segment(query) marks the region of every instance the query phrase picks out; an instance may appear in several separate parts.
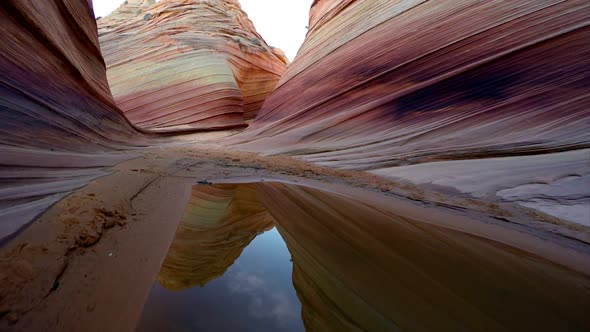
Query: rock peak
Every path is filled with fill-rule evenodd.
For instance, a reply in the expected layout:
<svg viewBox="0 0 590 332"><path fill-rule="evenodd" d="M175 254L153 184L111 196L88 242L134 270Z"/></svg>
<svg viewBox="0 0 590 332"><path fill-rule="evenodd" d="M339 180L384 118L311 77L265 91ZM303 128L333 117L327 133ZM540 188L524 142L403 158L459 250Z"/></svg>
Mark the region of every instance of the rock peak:
<svg viewBox="0 0 590 332"><path fill-rule="evenodd" d="M164 0L148 7L132 7L128 4L99 21L98 27L101 47L106 64L110 88L117 104L134 124L146 130L161 132L196 129L218 129L245 126L247 120L253 119L285 70L287 61L281 51L271 48L256 31L253 24L241 9L238 2L233 0Z"/></svg>

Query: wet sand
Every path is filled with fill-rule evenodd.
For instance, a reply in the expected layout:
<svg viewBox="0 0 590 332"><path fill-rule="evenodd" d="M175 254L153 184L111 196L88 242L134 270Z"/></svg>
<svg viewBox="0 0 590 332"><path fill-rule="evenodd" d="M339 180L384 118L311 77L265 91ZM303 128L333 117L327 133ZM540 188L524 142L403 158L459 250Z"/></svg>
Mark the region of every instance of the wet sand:
<svg viewBox="0 0 590 332"><path fill-rule="evenodd" d="M111 169L111 174L96 180L54 205L35 222L0 249L0 330L30 331L43 330L76 331L82 326L89 331L133 331L151 287L165 258L190 196L192 185L196 183L222 183L279 182L297 184L333 193L391 211L410 219L420 221L424 227L460 233L508 247L549 263L562 271L569 271L578 280L585 280L579 285L587 293L590 273L590 232L588 228L510 203L496 203L453 195L446 195L409 184L392 181L368 173L324 168L286 157L261 157L256 154L224 150L215 146L198 145L191 147L168 147L142 150L143 156L123 163Z"/></svg>

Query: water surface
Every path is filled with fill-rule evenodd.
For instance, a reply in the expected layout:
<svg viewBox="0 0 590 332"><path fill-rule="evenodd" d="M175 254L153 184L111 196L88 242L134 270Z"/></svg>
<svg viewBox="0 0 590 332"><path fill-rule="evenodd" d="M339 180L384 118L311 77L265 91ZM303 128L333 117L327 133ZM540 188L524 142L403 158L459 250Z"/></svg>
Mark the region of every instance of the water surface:
<svg viewBox="0 0 590 332"><path fill-rule="evenodd" d="M545 259L539 255L507 245L499 233L480 231L494 227L476 220L460 219L454 214L417 205L408 208L391 200L368 194L359 196L330 193L307 187L278 183L195 185L184 216L144 309L138 331L301 331L354 331L590 331L590 281L587 276Z"/></svg>
<svg viewBox="0 0 590 332"><path fill-rule="evenodd" d="M154 286L144 309L144 314L137 331L303 331L303 325L301 319L301 305L296 295L291 279L292 269L291 256L277 230L275 228L259 235L246 247L240 256L227 270L222 276L206 283L203 287L197 286L180 291L167 289L157 282Z"/></svg>

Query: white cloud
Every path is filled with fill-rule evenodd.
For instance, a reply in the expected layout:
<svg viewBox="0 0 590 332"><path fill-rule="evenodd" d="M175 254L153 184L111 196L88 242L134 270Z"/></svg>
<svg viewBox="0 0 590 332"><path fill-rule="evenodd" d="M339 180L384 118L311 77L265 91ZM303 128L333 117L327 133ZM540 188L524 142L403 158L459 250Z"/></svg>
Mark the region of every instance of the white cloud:
<svg viewBox="0 0 590 332"><path fill-rule="evenodd" d="M240 0L242 8L253 22L258 32L266 41L270 45L281 48L286 54L288 58L292 60L296 54L305 37L309 18L309 10L313 0ZM117 8L124 0L93 0L94 11L96 16L105 16Z"/></svg>
<svg viewBox="0 0 590 332"><path fill-rule="evenodd" d="M251 272L243 270L233 271L226 274L227 286L232 293L249 296L249 303L248 307L249 313L252 317L260 319L269 318L275 319L280 325L284 325L287 320L294 320L299 319L299 313L297 305L293 298L289 298L276 284L269 285L263 280L264 276L258 276Z"/></svg>
<svg viewBox="0 0 590 332"><path fill-rule="evenodd" d="M245 271L240 271L235 274L236 275L230 274L231 278L228 284L229 289L233 292L238 293L248 294L253 293L259 290L264 288L264 283L262 279L255 275L249 273Z"/></svg>

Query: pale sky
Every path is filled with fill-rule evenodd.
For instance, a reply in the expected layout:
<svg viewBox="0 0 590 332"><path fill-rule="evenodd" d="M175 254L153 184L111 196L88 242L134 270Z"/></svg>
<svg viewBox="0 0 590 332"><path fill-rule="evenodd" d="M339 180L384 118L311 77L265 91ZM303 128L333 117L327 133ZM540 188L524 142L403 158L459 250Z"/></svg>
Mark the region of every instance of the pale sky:
<svg viewBox="0 0 590 332"><path fill-rule="evenodd" d="M307 27L309 19L309 10L313 0L239 0L243 9L248 15L254 24L258 32L266 41L270 45L282 49L290 60L294 58L307 33ZM125 0L93 0L95 15L104 17L118 7Z"/></svg>

